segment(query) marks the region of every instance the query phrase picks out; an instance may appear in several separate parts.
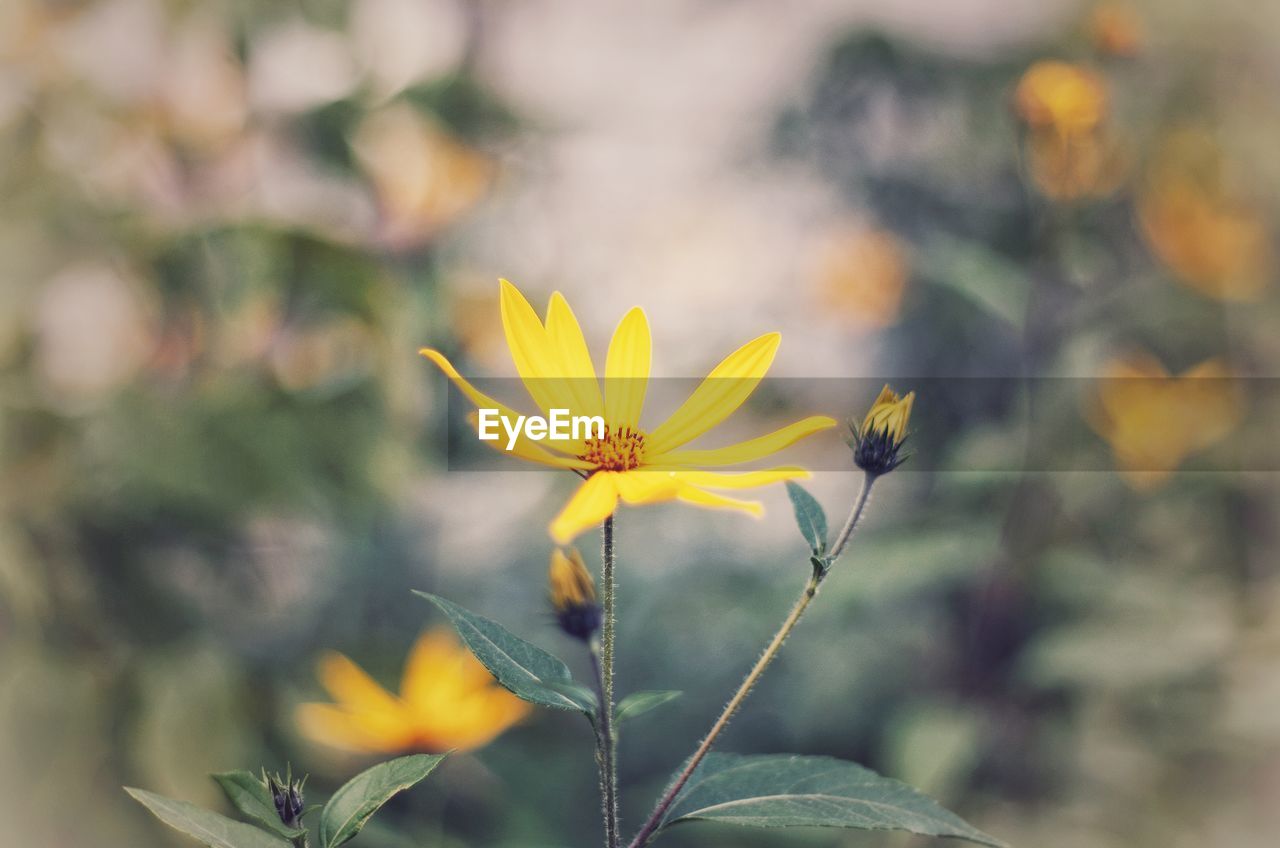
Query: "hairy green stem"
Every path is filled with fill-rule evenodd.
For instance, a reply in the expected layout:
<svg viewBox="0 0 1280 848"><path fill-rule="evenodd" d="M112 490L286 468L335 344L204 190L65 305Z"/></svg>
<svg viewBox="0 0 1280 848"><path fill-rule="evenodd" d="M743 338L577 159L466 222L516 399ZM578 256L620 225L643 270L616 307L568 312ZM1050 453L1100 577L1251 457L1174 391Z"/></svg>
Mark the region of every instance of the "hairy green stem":
<svg viewBox="0 0 1280 848"><path fill-rule="evenodd" d="M596 671L599 698L597 728L597 757L599 765L603 811L607 848L619 848L621 839L619 820L618 786L614 726L614 668L616 620L615 603L616 590L614 536L614 518L611 514L603 523L602 580L602 600L603 618L600 645L598 651L593 645L592 656Z"/></svg>
<svg viewBox="0 0 1280 848"><path fill-rule="evenodd" d="M806 612L829 570L814 568L801 595L782 624L684 767L667 789L642 827L630 844L628 848L642 848L652 839L678 795L756 684L779 653L784 643ZM856 531L877 475L866 474L859 493L848 518L832 548L828 563L833 563L841 555Z"/></svg>

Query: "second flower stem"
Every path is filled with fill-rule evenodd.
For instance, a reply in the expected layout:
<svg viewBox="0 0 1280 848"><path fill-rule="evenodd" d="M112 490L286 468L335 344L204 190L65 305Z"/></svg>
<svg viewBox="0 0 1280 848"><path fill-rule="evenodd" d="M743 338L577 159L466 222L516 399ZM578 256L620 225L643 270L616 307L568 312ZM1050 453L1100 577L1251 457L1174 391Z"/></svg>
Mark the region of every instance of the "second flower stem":
<svg viewBox="0 0 1280 848"><path fill-rule="evenodd" d="M614 516L609 516L603 524L602 577L602 607L603 617L599 653L593 649L593 661L596 666L599 695L597 730L599 745L598 753L606 840L606 848L620 848L619 804L617 787L616 740L614 732L614 668L616 620L615 603L616 590L614 536Z"/></svg>
<svg viewBox="0 0 1280 848"><path fill-rule="evenodd" d="M661 826L668 811L685 785L756 684L779 653L784 643L808 609L828 571L815 568L799 598L782 624L685 766L668 788L640 830L630 844L628 848L643 848ZM828 567L840 556L855 532L869 497L876 475L866 474L859 493L848 518L830 552Z"/></svg>

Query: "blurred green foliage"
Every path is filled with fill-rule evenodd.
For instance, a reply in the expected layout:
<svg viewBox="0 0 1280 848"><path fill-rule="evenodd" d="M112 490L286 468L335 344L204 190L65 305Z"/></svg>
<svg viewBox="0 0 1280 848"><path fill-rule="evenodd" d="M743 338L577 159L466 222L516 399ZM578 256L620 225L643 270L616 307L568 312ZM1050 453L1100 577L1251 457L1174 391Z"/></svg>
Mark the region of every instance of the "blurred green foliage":
<svg viewBox="0 0 1280 848"><path fill-rule="evenodd" d="M535 484L446 472L444 384L413 355L427 341L487 367L483 335L469 318L473 290L454 256L485 199L530 163L549 129L488 83L484 15L467 3L449 61L397 87L331 56L349 38L346 3L16 3L6 7L0 54L0 404L0 803L13 845L177 845L118 789L126 783L214 807L222 802L207 772L292 766L326 796L363 765L299 738L291 709L314 694L313 662L323 649L344 650L388 680L429 615L409 589L439 591L562 654L543 604L548 503ZM1280 743L1274 474L1186 472L1146 491L1111 473L1023 473L1014 395L991 394L911 438L946 471L897 474L881 485L864 531L781 660L726 736L727 751L828 753L912 782L1010 844L1043 846L1272 845ZM896 376L1096 376L1108 358L1141 347L1176 373L1216 356L1246 376L1271 377L1280 359L1275 283L1246 304L1214 297L1204 268L1161 250L1143 176L1164 140L1190 124L1215 140L1232 193L1188 231L1234 233L1259 218L1273 240L1276 117L1265 10L1254 34L1149 4L1150 37L1136 58L1100 55L1073 17L1037 42L957 57L898 35L830 32L806 86L765 121L773 164L817 178L848 210L901 241L910 266L900 314L874 335L840 335L842 357ZM752 546L698 515L628 512L621 517L620 690L682 690L683 698L623 730L624 822L637 822L775 626L809 569L781 494L769 503L776 542ZM588 845L599 828L589 733L574 716L545 713L477 754L449 761L415 794L393 799L357 845ZM1034 135L1010 108L1022 72L1046 56L1090 65L1109 86L1108 129L1126 151L1124 179L1071 200L1035 166ZM762 834L690 824L663 838L668 845L886 844L882 835ZM163 45L164 86L139 92L131 69L157 19ZM1037 412L1046 423L1080 419L1080 379ZM826 474L812 489L835 516L853 478ZM282 53L297 88L272 89L267 49ZM1199 255L1257 249L1250 239L1197 243ZM1012 456L1009 473L964 472L994 454ZM613 315L645 294L622 290L605 298ZM265 47L267 36L293 20L306 28ZM479 218L498 242L512 220ZM1247 412L1256 422L1277 420L1264 401ZM1106 457L1103 441L1075 448Z"/></svg>

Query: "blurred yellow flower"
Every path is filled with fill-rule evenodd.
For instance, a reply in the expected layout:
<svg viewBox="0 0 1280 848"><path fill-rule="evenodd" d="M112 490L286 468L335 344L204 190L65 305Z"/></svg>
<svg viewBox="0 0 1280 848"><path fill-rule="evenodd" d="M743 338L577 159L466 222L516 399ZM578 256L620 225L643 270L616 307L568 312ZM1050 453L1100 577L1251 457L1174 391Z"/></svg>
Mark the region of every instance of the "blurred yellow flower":
<svg viewBox="0 0 1280 848"><path fill-rule="evenodd" d="M1112 360L1105 365L1085 414L1092 428L1109 443L1124 480L1137 490L1149 490L1163 483L1188 456L1225 438L1239 423L1243 414L1243 400L1238 386L1223 363L1216 359L1207 360L1176 377L1170 375L1160 362L1148 354L1140 353Z"/></svg>
<svg viewBox="0 0 1280 848"><path fill-rule="evenodd" d="M1178 280L1206 296L1226 301L1255 301L1262 297L1276 269L1270 222L1244 188L1228 179L1225 158L1217 143L1205 133L1181 131L1168 140L1153 159L1137 201L1138 220L1151 250L1173 273Z"/></svg>
<svg viewBox="0 0 1280 848"><path fill-rule="evenodd" d="M881 230L858 230L839 234L828 242L822 251L818 273L821 299L838 318L869 328L882 328L895 324L899 315L909 272L906 254L899 240L892 233Z"/></svg>
<svg viewBox="0 0 1280 848"><path fill-rule="evenodd" d="M558 623L563 631L569 635L584 640L590 640L602 623L602 611L597 603L594 584L579 552L571 548L568 554L557 548L551 556L549 575L550 601Z"/></svg>
<svg viewBox="0 0 1280 848"><path fill-rule="evenodd" d="M836 423L827 416L812 416L755 439L717 449L679 450L726 419L750 396L771 365L781 339L779 333L768 333L746 344L723 360L665 423L651 430L641 429L639 422L650 376L651 338L646 314L636 306L623 317L613 335L606 359L603 393L578 320L559 291L551 296L545 323L515 286L502 280L500 298L502 322L515 366L531 397L547 416L554 408L578 416L600 416L605 426L601 437L548 440L551 451L524 436L515 441L509 453L524 460L575 471L587 479L550 525L551 536L561 545L612 515L620 499L633 505L678 500L706 507L738 509L758 516L763 510L759 503L727 497L711 490L736 490L809 476L802 468L786 467L732 474L698 470L697 466L722 466L759 460ZM522 416L476 389L437 350L425 349L419 352L433 361L479 409L496 409L502 417L513 421Z"/></svg>
<svg viewBox="0 0 1280 848"><path fill-rule="evenodd" d="M471 750L485 745L528 714L532 707L498 686L493 677L447 629L435 629L422 635L413 648L405 666L399 695L388 692L346 656L330 652L317 664L318 678L336 703L311 703L298 706L295 719L304 735L322 744L357 753L386 754L409 751Z"/></svg>
<svg viewBox="0 0 1280 848"><path fill-rule="evenodd" d="M552 555L549 570L550 597L553 607L559 612L570 607L594 602L596 597L594 585L580 554L576 549L571 548L568 554L557 548Z"/></svg>
<svg viewBox="0 0 1280 848"><path fill-rule="evenodd" d="M393 247L410 247L426 241L469 211L485 196L493 179L494 165L488 158L458 141L412 107L402 103L385 108L365 119L356 133L353 144L358 162L374 186L383 216L382 239Z"/></svg>
<svg viewBox="0 0 1280 848"><path fill-rule="evenodd" d="M1140 52L1145 41L1145 33L1142 19L1132 5L1121 0L1104 0L1093 8L1088 18L1087 31L1090 41L1097 52L1104 55L1119 57L1134 57Z"/></svg>
<svg viewBox="0 0 1280 848"><path fill-rule="evenodd" d="M1053 133L1034 133L1028 141L1028 168L1034 184L1043 195L1056 201L1071 201L1104 197L1119 188L1126 174L1126 162L1119 148L1103 132L1066 136Z"/></svg>
<svg viewBox="0 0 1280 848"><path fill-rule="evenodd" d="M1019 118L1035 131L1051 131L1067 136L1091 132L1103 122L1107 112L1108 98L1105 83L1096 73L1082 66L1058 60L1041 60L1032 65L1023 75L1014 92L1014 108Z"/></svg>

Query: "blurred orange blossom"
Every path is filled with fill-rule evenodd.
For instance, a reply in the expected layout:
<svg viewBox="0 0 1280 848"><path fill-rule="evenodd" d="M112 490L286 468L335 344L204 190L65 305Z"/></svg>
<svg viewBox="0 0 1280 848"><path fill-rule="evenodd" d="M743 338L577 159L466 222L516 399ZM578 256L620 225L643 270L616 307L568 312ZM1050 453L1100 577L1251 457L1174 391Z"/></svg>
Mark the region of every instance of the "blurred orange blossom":
<svg viewBox="0 0 1280 848"><path fill-rule="evenodd" d="M1147 171L1137 203L1139 225L1153 253L1173 272L1175 278L1205 296L1226 301L1256 301L1262 297L1276 268L1270 221L1241 184L1230 178L1225 155L1213 138L1203 132L1185 130L1175 133L1162 145Z"/></svg>
<svg viewBox="0 0 1280 848"><path fill-rule="evenodd" d="M545 323L515 286L504 280L500 282L500 311L507 342L516 368L530 396L545 415L558 408L576 416L600 416L606 422L603 437L547 441L552 451L522 436L509 453L524 460L577 472L586 480L550 524L550 535L561 545L612 515L620 500L633 505L677 500L705 507L741 510L757 516L763 511L760 503L728 497L712 490L741 490L809 475L799 467L785 467L731 474L700 470L699 466L722 466L754 461L771 455L802 438L835 425L833 418L814 415L765 435L741 443L713 449L679 449L725 420L746 401L769 369L780 343L780 333L767 333L743 345L717 365L686 402L661 425L648 431L639 427L650 374L651 338L647 316L638 306L627 312L616 328L606 358L603 392L579 323L562 294L552 293ZM434 362L478 408L494 409L513 421L520 415L474 388L439 351L427 348L419 352Z"/></svg>
<svg viewBox="0 0 1280 848"><path fill-rule="evenodd" d="M322 744L357 753L386 754L408 751L440 752L450 750L471 750L485 745L528 714L532 707L500 687L480 662L447 629L436 629L423 634L414 645L406 663L398 696L384 688L345 655L330 652L317 665L319 679L336 703L309 703L298 706L295 719L304 735Z"/></svg>
<svg viewBox="0 0 1280 848"><path fill-rule="evenodd" d="M1058 60L1042 60L1035 63L1025 72L1017 85L1014 95L1014 109L1019 118L1035 131L1051 131L1067 136L1091 132L1103 122L1107 112L1108 99L1106 87L1102 79L1091 70L1079 65Z"/></svg>
<svg viewBox="0 0 1280 848"><path fill-rule="evenodd" d="M1141 50L1145 41L1145 32L1142 19L1132 5L1121 0L1105 0L1096 5L1090 13L1087 25L1088 36L1095 50L1104 55L1125 58L1136 56Z"/></svg>
<svg viewBox="0 0 1280 848"><path fill-rule="evenodd" d="M818 276L822 301L841 319L866 328L881 328L890 326L898 320L909 272L905 251L896 236L885 230L857 230L841 233L830 239L821 252Z"/></svg>
<svg viewBox="0 0 1280 848"><path fill-rule="evenodd" d="M1091 426L1111 447L1122 476L1136 490L1150 490L1164 483L1185 458L1223 439L1238 425L1244 412L1240 389L1221 360L1209 359L1175 377L1170 375L1160 362L1147 353L1136 353L1107 362L1085 412Z"/></svg>

